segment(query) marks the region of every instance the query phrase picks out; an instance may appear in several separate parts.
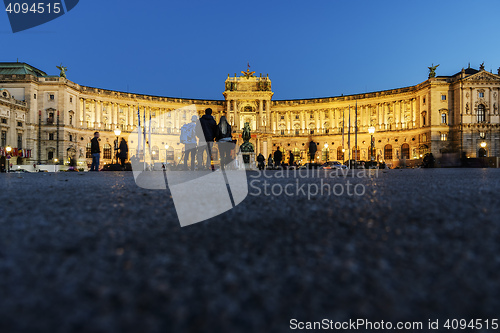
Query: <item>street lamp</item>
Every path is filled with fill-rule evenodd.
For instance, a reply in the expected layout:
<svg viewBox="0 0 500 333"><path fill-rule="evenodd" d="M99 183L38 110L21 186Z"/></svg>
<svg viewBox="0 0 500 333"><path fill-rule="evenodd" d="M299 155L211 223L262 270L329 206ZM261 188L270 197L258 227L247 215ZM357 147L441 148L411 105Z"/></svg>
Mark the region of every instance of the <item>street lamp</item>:
<svg viewBox="0 0 500 333"><path fill-rule="evenodd" d="M168 144L164 144L166 145L164 146L166 151L165 160L165 164L169 163L168 162L167 160L168 158L168 150L169 146Z"/></svg>
<svg viewBox="0 0 500 333"><path fill-rule="evenodd" d="M374 149L374 139L373 135L375 132L375 128L374 126L370 126L368 129L369 134L370 132L371 138L371 149L370 153L371 157L371 163L373 167L374 157L373 151Z"/></svg>
<svg viewBox="0 0 500 333"><path fill-rule="evenodd" d="M121 130L118 128L117 127L114 131L114 135L115 134L117 138L116 139L115 150L116 160L116 164L118 164L118 157L119 137L121 133Z"/></svg>
<svg viewBox="0 0 500 333"><path fill-rule="evenodd" d="M5 149L7 153L8 157L7 158L7 173L10 172L10 153L12 150L13 149L9 146L8 145Z"/></svg>
<svg viewBox="0 0 500 333"><path fill-rule="evenodd" d="M481 148L485 148L487 146L486 142L481 142L480 145Z"/></svg>

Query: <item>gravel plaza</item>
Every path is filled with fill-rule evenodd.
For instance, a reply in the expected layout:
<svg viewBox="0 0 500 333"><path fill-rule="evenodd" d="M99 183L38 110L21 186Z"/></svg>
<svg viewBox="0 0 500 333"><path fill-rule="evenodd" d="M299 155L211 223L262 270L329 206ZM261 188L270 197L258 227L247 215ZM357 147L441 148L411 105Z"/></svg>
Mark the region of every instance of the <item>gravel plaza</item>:
<svg viewBox="0 0 500 333"><path fill-rule="evenodd" d="M499 271L500 169L407 169L402 170L380 170L376 177L354 178L316 176L297 180L307 188L312 184L346 185L347 181L364 189L363 195L307 195L293 191L293 195L264 195L264 181L269 188L298 183L293 175L281 177L247 172L250 193L243 202L224 214L184 228L180 227L169 190L146 190L137 186L130 172L0 174L1 201L0 228L0 332L294 332L290 323L329 320L344 322L360 318L373 321L420 321L425 331L429 320L497 318L500 304Z"/></svg>

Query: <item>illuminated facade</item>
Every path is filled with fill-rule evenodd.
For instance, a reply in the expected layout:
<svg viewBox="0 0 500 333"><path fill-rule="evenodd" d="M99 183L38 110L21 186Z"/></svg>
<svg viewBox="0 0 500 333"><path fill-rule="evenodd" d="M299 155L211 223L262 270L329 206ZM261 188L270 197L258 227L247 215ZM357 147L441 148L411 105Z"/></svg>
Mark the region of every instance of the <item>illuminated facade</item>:
<svg viewBox="0 0 500 333"><path fill-rule="evenodd" d="M367 128L374 126L374 158L394 166L404 161L410 164L431 151L437 159L446 153L466 153L468 157L500 156L500 127L499 102L500 76L486 71L482 65L479 71L468 67L454 75L432 77L415 86L362 94L322 98L289 100L272 100L271 81L268 76L248 71L226 77L223 95L225 100L205 100L142 95L81 86L63 77L51 76L25 63L0 63L0 126L2 133L1 147L9 146L29 150L31 155L25 153L11 160L13 164L54 163L55 159L66 162L72 156L82 165L90 163L87 148L94 131L101 132L102 163L111 163L115 136L113 130L120 128L125 137L137 127L137 109L146 110L146 117L152 116L153 150L159 162L167 159L179 160L184 145L179 144L180 127L190 119L189 114L170 111L192 105L200 116L207 107L212 108L216 119L225 114L235 130L234 137L241 141L241 130L247 121L252 129L252 140L258 153L262 152L266 157L278 147L296 155L295 161L304 161L310 136L318 145L318 160L347 160L349 155L347 134L351 133L351 159L356 151L354 134L357 122L359 160L370 160L370 138ZM135 154L134 142L129 142L130 156ZM349 111L351 121L349 130Z"/></svg>

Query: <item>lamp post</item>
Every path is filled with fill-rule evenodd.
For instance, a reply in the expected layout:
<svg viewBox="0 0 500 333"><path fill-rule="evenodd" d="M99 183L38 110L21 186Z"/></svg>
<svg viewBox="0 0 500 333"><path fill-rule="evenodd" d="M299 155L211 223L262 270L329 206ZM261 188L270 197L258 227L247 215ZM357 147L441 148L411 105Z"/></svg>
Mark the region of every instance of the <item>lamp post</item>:
<svg viewBox="0 0 500 333"><path fill-rule="evenodd" d="M374 156L373 152L374 148L374 139L373 135L375 132L375 128L374 126L370 126L368 129L369 134L370 132L371 138L371 147L370 151L371 161L371 165L373 168Z"/></svg>
<svg viewBox="0 0 500 333"><path fill-rule="evenodd" d="M330 161L329 160L329 156L328 145L326 142L324 145L326 156L326 162Z"/></svg>
<svg viewBox="0 0 500 333"><path fill-rule="evenodd" d="M116 158L116 164L118 164L118 157L119 137L121 133L121 130L118 128L117 127L114 131L114 133L116 136L115 152Z"/></svg>
<svg viewBox="0 0 500 333"><path fill-rule="evenodd" d="M13 149L9 146L8 145L5 149L7 153L8 157L7 155L7 173L11 172L10 171L10 153L12 150Z"/></svg>

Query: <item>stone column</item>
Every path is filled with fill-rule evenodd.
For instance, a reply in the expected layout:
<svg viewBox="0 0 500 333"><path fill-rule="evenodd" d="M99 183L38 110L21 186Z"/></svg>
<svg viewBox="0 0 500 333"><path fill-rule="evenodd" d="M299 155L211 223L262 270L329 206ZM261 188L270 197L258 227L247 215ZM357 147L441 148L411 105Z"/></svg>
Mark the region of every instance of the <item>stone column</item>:
<svg viewBox="0 0 500 333"><path fill-rule="evenodd" d="M292 129L292 118L291 111L286 111L286 125L287 133L285 134L290 134Z"/></svg>
<svg viewBox="0 0 500 333"><path fill-rule="evenodd" d="M99 102L96 100L94 100L94 104L95 122L95 126L96 128L100 128L101 126L101 113L100 102Z"/></svg>
<svg viewBox="0 0 500 333"><path fill-rule="evenodd" d="M271 127L271 100L267 100L266 103L266 117L267 121L266 126L269 130Z"/></svg>
<svg viewBox="0 0 500 333"><path fill-rule="evenodd" d="M82 120L82 127L87 128L87 118L86 103L86 99L83 99L83 103Z"/></svg>
<svg viewBox="0 0 500 333"><path fill-rule="evenodd" d="M329 120L330 128L329 126L330 132L333 132L334 124L334 113L332 109L328 109L329 116Z"/></svg>
<svg viewBox="0 0 500 333"><path fill-rule="evenodd" d="M300 112L300 119L301 133L304 134L305 132L305 125L304 114L303 110L298 111Z"/></svg>

